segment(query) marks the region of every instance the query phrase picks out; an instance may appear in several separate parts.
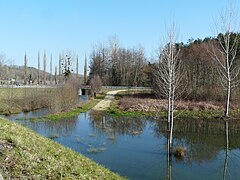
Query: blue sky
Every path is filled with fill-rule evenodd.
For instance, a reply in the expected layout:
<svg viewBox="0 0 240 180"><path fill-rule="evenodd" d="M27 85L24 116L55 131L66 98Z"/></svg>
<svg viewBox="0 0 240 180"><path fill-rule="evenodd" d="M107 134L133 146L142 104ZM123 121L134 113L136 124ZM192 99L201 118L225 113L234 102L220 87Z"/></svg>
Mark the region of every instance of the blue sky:
<svg viewBox="0 0 240 180"><path fill-rule="evenodd" d="M148 57L154 56L155 51L165 33L166 26L171 18L174 17L176 23L179 31L179 41L187 42L189 38L202 38L214 35L210 28L213 23L213 19L217 17L219 12L228 2L228 0L131 0L0 0L0 53L5 55L7 59L11 59L15 65L23 65L23 61L25 50L28 56L29 66L37 67L37 56L38 50L40 50L42 59L44 50L46 49L48 60L52 52L54 65L58 65L58 54L64 50L69 49L78 54L81 67L79 72L83 73L83 64L85 53L88 57L94 44L101 42L107 43L109 38L116 35L118 38L121 46L130 47L141 45L145 50ZM235 1L238 10L240 6L240 1Z"/></svg>

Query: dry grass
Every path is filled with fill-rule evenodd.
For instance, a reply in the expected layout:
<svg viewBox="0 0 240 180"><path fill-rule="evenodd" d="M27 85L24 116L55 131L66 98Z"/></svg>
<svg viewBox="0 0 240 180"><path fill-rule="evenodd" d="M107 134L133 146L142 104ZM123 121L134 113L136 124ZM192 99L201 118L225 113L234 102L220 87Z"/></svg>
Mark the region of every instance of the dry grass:
<svg viewBox="0 0 240 180"><path fill-rule="evenodd" d="M54 89L32 88L18 88L20 89L14 88L1 88L0 91L0 113L3 114L8 114L17 113L23 111L28 111L46 107L48 106L49 98L54 92Z"/></svg>
<svg viewBox="0 0 240 180"><path fill-rule="evenodd" d="M166 99L157 99L153 97L141 98L143 97L139 97L135 96L123 96L120 100L120 108L126 111L131 111L131 112L135 111L146 112L152 112L167 111L167 105L168 103ZM197 102L193 101L176 101L176 110L204 111L205 110L224 110L224 104L219 102L205 102L201 101Z"/></svg>

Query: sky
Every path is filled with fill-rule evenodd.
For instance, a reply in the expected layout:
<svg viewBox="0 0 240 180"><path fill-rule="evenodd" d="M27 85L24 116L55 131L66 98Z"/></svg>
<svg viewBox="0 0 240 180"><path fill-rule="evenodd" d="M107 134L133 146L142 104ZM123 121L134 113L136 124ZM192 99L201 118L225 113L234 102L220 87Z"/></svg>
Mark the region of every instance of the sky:
<svg viewBox="0 0 240 180"><path fill-rule="evenodd" d="M166 33L166 28L172 18L176 23L179 36L179 42L186 42L191 38L195 39L208 37L214 35L211 29L214 19L218 18L220 12L229 2L229 0L0 0L0 53L14 65L23 65L25 51L28 58L28 66L37 67L37 59L38 51L40 51L42 61L44 51L46 51L48 63L51 53L53 58L53 65L58 65L59 52L70 50L78 54L80 67L79 72L83 74L85 54L88 58L93 46L97 43L107 43L110 37L116 36L121 46L128 48L141 46L145 48L145 52L148 58L153 57L157 48L161 43L162 39ZM235 0L238 11L240 7L240 1ZM49 72L49 65L47 69Z"/></svg>

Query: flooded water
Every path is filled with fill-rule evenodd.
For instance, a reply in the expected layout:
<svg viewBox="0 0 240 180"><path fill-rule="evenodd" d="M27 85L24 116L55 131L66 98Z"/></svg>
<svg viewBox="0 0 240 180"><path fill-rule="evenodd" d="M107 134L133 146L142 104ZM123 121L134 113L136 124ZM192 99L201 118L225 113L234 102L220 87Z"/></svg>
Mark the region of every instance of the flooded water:
<svg viewBox="0 0 240 180"><path fill-rule="evenodd" d="M171 179L240 179L240 123L233 121L229 121L227 125L223 120L215 119L210 121L185 119L175 121L174 140L174 147L179 146L186 148L185 158L178 159L173 156L170 164L168 160L167 145L167 125L165 121L142 117L135 118L125 117L115 117L91 112L78 114L80 116L70 119L51 122L32 122L28 120L15 120L23 116L27 119L33 116L37 116L48 112L45 111L36 111L27 114L23 114L7 117L10 119L30 128L46 137L52 138L55 141L80 153L90 158L115 172L130 179L166 179L170 171Z"/></svg>

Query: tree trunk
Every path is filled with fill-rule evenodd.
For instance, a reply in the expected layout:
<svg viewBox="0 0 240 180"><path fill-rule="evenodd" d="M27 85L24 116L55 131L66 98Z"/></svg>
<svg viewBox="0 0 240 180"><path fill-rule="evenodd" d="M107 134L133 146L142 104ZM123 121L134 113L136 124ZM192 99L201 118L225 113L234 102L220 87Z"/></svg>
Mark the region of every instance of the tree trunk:
<svg viewBox="0 0 240 180"><path fill-rule="evenodd" d="M231 87L231 83L232 82L228 81L227 94L226 100L225 115L227 118L229 115L229 107L230 101Z"/></svg>

